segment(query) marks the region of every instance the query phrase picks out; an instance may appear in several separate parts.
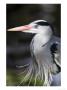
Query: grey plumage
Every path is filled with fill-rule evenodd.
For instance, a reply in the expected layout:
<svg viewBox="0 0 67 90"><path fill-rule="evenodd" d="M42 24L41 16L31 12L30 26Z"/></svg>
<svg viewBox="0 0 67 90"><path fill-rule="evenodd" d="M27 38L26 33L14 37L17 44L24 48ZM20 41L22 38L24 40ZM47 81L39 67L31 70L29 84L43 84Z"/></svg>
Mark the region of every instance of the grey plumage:
<svg viewBox="0 0 67 90"><path fill-rule="evenodd" d="M60 39L54 36L52 36L51 40L43 46L44 47L48 45L49 46L50 43L50 49L53 44L57 44L57 49L55 53L53 53L54 57L52 56L52 53L51 53L51 56L52 56L53 60L52 63L54 64L51 66L52 67L52 70L51 70L52 72L50 73L51 75L49 75L49 76L47 75L49 80L50 79L49 81L50 81L50 85L60 85L61 81L60 79L62 78L60 77L59 72L61 72L61 66L60 65L61 65L61 62L60 62ZM35 51L34 51L34 43L33 43L34 39L33 38L31 43L31 54L35 63L36 62L35 67L37 65L36 71L37 70L37 68L40 68L38 67L38 63L36 59L36 57L35 58L36 54L34 53ZM43 66L42 67L43 63L42 64L40 63L41 66L40 67L42 68ZM44 53L47 53L44 48ZM43 70L42 73L44 73ZM60 78L57 80L57 78ZM50 79L51 77L52 79ZM50 52L51 52L51 49ZM46 71L45 71L46 74ZM44 58L46 58L44 57ZM56 62L56 61L58 61ZM51 76L52 75L52 77ZM42 53L43 54L43 53ZM48 57L47 57L48 58ZM56 60L55 60L56 59ZM45 62L45 61L44 61ZM49 64L50 64L50 63ZM45 66L44 66L45 67ZM40 71L41 72L41 71ZM48 72L49 73L49 72ZM41 73L40 73L41 74ZM45 77L45 76L44 77ZM45 78L44 78L45 79ZM45 81L45 80L44 80ZM50 80L51 80L51 81ZM54 83L54 84L53 84Z"/></svg>
<svg viewBox="0 0 67 90"><path fill-rule="evenodd" d="M54 81L57 82L57 81L54 80L56 80L57 76L57 75L60 71L61 73L61 62L60 55L61 57L60 52L60 45L61 47L60 43L60 39L54 36L53 35L53 31L52 33L53 27L48 23L46 22L48 21L43 20L39 20L35 21L29 24L29 25L33 27L28 31L28 30L22 32L33 33L35 33L35 35L32 40L30 46L30 50L32 58L31 62L28 67L27 73L24 78L21 82L20 84L25 82L29 82L28 83L29 86L30 84L31 83L33 78L34 78L34 84L32 85L37 85L37 79L39 79L41 84L41 85L48 86L52 85L52 84ZM61 82L60 77L61 76L58 76L59 78L58 81L60 83ZM57 83L55 84L57 85ZM39 26L36 26L37 25ZM58 84L59 85L61 84Z"/></svg>

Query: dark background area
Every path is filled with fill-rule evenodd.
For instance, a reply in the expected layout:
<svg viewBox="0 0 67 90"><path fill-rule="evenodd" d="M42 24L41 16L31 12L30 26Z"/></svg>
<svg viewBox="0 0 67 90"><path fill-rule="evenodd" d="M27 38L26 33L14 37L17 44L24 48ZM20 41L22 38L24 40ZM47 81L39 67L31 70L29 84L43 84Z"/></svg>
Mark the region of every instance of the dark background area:
<svg viewBox="0 0 67 90"><path fill-rule="evenodd" d="M54 28L54 35L59 36L60 38L61 34L60 36L61 28L61 5L59 4L7 4L6 7L6 30L7 30L14 27L19 26L25 25L30 23L31 22L35 20L37 20L41 19L46 20L52 24ZM32 59L30 54L30 50L29 46L32 38L33 38L34 34L31 34L19 32L11 32L7 31L6 34L6 57L7 55L6 60L8 62L6 62L8 73L9 73L11 74L7 74L7 78L8 79L7 81L8 85L16 85L16 81L18 80L15 80L16 73L17 74L20 70L21 69L16 68L16 65L24 65L32 61L30 60ZM11 72L13 72L12 76L11 73ZM9 76L11 79L8 78ZM10 81L14 80L13 81L13 82ZM17 70L18 72L16 72Z"/></svg>
<svg viewBox="0 0 67 90"><path fill-rule="evenodd" d="M6 26L8 26L5 28L12 28L17 26L21 26L27 24L28 24L33 21L36 20L37 20L41 19L46 20L52 24L54 28L54 31L56 35L60 36L60 32L61 26L60 27L61 23L61 5L59 4L7 4L6 9L7 7L6 12L7 10L7 16L6 14L7 18L7 22L6 20L7 24Z"/></svg>

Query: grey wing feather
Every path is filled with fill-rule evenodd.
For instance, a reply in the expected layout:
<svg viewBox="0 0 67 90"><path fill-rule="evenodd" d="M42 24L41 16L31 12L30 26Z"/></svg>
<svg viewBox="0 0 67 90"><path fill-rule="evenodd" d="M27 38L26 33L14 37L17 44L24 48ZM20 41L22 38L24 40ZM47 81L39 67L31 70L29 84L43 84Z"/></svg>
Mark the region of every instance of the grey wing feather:
<svg viewBox="0 0 67 90"><path fill-rule="evenodd" d="M52 86L60 86L61 85L61 42L60 38L53 36L53 38L51 42L54 43L58 44L57 45L57 50L54 54L53 52L54 56L54 61L57 66L58 68L59 66L58 70L60 68L59 72L60 70L60 72L56 73L55 75L52 75L53 81L51 85Z"/></svg>
<svg viewBox="0 0 67 90"><path fill-rule="evenodd" d="M53 80L52 84L50 85L53 86L60 86L61 84L61 73L59 73L57 74L52 76Z"/></svg>
<svg viewBox="0 0 67 90"><path fill-rule="evenodd" d="M54 57L55 63L61 67L61 42L60 38L59 38L55 36L53 36L53 38L51 42L54 43L58 44L57 45L57 50L55 54L54 52Z"/></svg>

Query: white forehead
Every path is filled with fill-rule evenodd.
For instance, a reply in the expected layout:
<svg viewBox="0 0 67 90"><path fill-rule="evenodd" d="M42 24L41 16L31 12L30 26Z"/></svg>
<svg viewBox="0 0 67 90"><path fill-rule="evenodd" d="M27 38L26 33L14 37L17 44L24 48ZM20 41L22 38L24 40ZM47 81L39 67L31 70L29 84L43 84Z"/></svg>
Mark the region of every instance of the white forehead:
<svg viewBox="0 0 67 90"><path fill-rule="evenodd" d="M30 25L35 24L39 22L48 22L45 20L37 20L35 21L34 21L29 24L32 24Z"/></svg>

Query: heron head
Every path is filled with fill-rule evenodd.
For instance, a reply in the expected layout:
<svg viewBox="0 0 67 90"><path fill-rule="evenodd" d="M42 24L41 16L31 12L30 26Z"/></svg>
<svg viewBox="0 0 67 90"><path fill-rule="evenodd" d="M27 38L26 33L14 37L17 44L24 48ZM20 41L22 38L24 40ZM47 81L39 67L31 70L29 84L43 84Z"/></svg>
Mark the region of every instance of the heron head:
<svg viewBox="0 0 67 90"><path fill-rule="evenodd" d="M52 35L52 30L53 28L52 27L47 21L43 20L37 20L30 23L30 24L18 27L7 30L10 31L21 31L27 33L33 33L37 34L37 33L41 34L41 33L45 35Z"/></svg>

